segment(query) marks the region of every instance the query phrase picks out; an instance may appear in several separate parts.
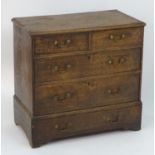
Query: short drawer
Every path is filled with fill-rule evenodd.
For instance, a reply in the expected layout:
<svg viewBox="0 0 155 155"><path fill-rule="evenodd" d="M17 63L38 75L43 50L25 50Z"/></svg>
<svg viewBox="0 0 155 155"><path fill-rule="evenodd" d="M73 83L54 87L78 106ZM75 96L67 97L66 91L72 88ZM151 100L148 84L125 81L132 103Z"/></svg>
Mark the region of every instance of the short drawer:
<svg viewBox="0 0 155 155"><path fill-rule="evenodd" d="M49 82L55 81L72 79L85 77L89 76L104 75L112 73L115 73L127 71L138 70L140 69L141 55L141 49L139 48L137 49L122 50L114 51L108 51L107 53L101 52L94 53L88 54L73 55L61 57L57 57L41 59L36 59L35 62L35 81L36 83Z"/></svg>
<svg viewBox="0 0 155 155"><path fill-rule="evenodd" d="M111 30L103 31L99 31L92 33L92 50L103 50L122 49L136 47L142 46L143 38L143 28L129 28L127 29L121 29Z"/></svg>
<svg viewBox="0 0 155 155"><path fill-rule="evenodd" d="M44 85L36 86L35 89L35 98L34 111L35 115L42 115L51 113L55 113L74 110L84 109L99 106L114 104L116 104L124 102L135 101L139 99L139 78L140 78L139 74L135 74L131 75L129 74L127 75L120 75L122 76L103 78L104 77L96 78L88 78L84 80L75 81L71 82L60 83L54 83L51 85Z"/></svg>
<svg viewBox="0 0 155 155"><path fill-rule="evenodd" d="M73 34L60 34L44 36L37 36L35 37L33 42L34 46L34 50L35 54L46 54L59 53L73 51L84 51L89 49L89 37L88 33L77 33Z"/></svg>
<svg viewBox="0 0 155 155"><path fill-rule="evenodd" d="M36 118L33 126L35 131L34 134L36 138L36 141L42 142L42 143L50 141L48 140L53 140L70 136L78 135L88 133L98 132L117 129L123 129L134 128L138 123L139 125L141 114L141 107L139 103L134 104L132 103L131 102L131 106L126 107L120 106L111 106L99 108L83 111L76 111L68 113L62 114L52 117L47 116L37 119Z"/></svg>

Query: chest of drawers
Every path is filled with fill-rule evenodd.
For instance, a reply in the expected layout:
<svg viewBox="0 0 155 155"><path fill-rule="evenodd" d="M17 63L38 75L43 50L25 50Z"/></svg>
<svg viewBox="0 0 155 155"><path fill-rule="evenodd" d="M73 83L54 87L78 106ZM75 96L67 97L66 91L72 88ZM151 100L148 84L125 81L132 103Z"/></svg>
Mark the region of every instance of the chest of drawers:
<svg viewBox="0 0 155 155"><path fill-rule="evenodd" d="M122 129L139 130L141 126L141 101L140 97L141 81L142 59L144 23L125 14L117 10L105 11L86 13L34 17L14 18L12 19L14 27L14 68L15 84L14 107L14 113L15 123L23 128L29 140L32 147L37 147L50 141L67 137L82 135L111 130Z"/></svg>

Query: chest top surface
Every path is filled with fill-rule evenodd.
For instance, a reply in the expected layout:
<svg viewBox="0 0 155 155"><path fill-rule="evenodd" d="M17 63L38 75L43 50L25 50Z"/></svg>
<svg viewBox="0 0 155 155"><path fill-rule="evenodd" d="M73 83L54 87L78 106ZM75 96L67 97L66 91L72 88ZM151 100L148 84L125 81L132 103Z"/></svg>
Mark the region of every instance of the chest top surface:
<svg viewBox="0 0 155 155"><path fill-rule="evenodd" d="M119 11L117 10L112 10L108 11L100 11L96 12L78 13L61 15L41 16L30 17L14 18L11 20L15 23L27 31L32 35L49 34L58 33L86 31L96 30L113 29L113 28L130 27L143 26L146 24L142 22Z"/></svg>

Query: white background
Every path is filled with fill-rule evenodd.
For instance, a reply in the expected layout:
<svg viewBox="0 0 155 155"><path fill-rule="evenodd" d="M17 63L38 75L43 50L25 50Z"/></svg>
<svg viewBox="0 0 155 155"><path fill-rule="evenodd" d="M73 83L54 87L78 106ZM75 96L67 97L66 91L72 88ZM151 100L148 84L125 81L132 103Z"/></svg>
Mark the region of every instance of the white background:
<svg viewBox="0 0 155 155"><path fill-rule="evenodd" d="M54 154L52 155L97 155L101 154L110 155L147 155L153 155L153 0L83 0L79 0L75 1L71 0L2 0L2 154L9 155L24 155L33 154L39 155L43 154L48 155ZM144 42L143 76L142 90L143 112L142 130L137 132L129 131L119 132L121 131L107 133L96 135L79 138L70 139L51 143L44 145L37 149L31 149L25 136L22 130L18 127L14 125L13 116L13 104L12 97L14 92L13 81L13 32L11 20L12 17L26 16L43 15L49 15L56 14L80 12L91 11L107 10L118 9L145 22L146 22Z"/></svg>

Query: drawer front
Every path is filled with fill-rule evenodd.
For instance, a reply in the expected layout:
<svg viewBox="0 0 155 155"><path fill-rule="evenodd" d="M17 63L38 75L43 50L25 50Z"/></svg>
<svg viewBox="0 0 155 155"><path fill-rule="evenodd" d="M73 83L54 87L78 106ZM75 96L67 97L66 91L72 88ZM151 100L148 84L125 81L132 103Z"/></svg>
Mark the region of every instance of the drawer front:
<svg viewBox="0 0 155 155"><path fill-rule="evenodd" d="M127 48L136 47L142 46L143 38L143 28L130 28L128 29L122 29L112 30L102 31L94 32L92 35L92 49L95 50L104 50L123 49Z"/></svg>
<svg viewBox="0 0 155 155"><path fill-rule="evenodd" d="M45 36L39 36L35 37L34 42L35 54L42 54L59 53L73 51L79 51L88 50L89 48L89 37L88 33L78 33L76 34L65 34Z"/></svg>
<svg viewBox="0 0 155 155"><path fill-rule="evenodd" d="M100 109L95 109L88 111L83 112L79 111L71 113L67 113L63 115L57 116L50 118L51 117L36 120L34 126L36 140L40 142L47 142L50 140L52 140L66 137L76 135L76 136L80 134L97 132L115 129L126 129L131 128L137 125L140 120L141 112L141 108L139 103L136 104L138 105L134 105L127 107L118 107L114 106L113 108L106 109L102 108L99 110Z"/></svg>
<svg viewBox="0 0 155 155"><path fill-rule="evenodd" d="M141 54L141 50L140 48L138 49L123 50L117 51L111 51L104 53L105 52L100 52L89 54L76 55L72 56L58 57L42 59L36 59L35 62L35 82L37 83L46 82L50 82L59 80L63 80L79 78L90 76L99 75L105 75L110 73L114 73L128 71L136 70L140 69Z"/></svg>
<svg viewBox="0 0 155 155"><path fill-rule="evenodd" d="M55 113L74 110L83 109L99 106L114 104L117 104L123 102L135 101L138 100L139 92L139 74L134 74L136 75L124 75L116 77L102 78L96 78L79 81L70 82L48 85L36 86L35 89L35 99L34 110L35 115L42 115L51 113Z"/></svg>

